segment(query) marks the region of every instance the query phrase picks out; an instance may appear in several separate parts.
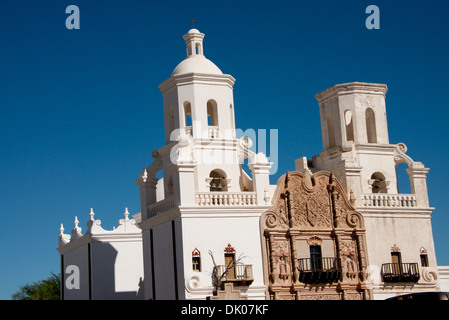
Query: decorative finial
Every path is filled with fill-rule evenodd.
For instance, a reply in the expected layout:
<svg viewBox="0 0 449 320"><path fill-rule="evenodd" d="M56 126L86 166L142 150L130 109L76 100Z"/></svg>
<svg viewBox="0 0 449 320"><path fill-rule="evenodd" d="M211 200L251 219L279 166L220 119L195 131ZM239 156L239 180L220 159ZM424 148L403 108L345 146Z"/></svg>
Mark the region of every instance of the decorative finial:
<svg viewBox="0 0 449 320"><path fill-rule="evenodd" d="M128 208L126 207L125 206L125 210L124 217L125 215L125 220L129 220L128 216L129 216Z"/></svg>
<svg viewBox="0 0 449 320"><path fill-rule="evenodd" d="M142 176L142 181L145 182L147 181L148 175L146 168L145 168L143 173Z"/></svg>
<svg viewBox="0 0 449 320"><path fill-rule="evenodd" d="M192 28L195 28L195 22L198 22L194 19L193 15L191 19L192 24Z"/></svg>
<svg viewBox="0 0 449 320"><path fill-rule="evenodd" d="M60 230L60 234L63 235L65 229L64 228L62 223L61 222L61 226L59 230Z"/></svg>
<svg viewBox="0 0 449 320"><path fill-rule="evenodd" d="M78 227L79 222L76 215L75 218L74 222L75 228L79 228Z"/></svg>
<svg viewBox="0 0 449 320"><path fill-rule="evenodd" d="M89 217L90 215L90 220L93 221L94 221L94 216L95 214L92 207L90 210Z"/></svg>

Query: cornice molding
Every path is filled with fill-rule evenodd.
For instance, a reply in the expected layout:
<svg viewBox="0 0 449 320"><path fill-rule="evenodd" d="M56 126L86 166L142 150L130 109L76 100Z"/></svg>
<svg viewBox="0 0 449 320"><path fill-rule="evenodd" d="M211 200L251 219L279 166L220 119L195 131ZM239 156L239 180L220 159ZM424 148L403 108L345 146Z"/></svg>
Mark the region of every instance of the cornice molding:
<svg viewBox="0 0 449 320"><path fill-rule="evenodd" d="M364 94L375 94L385 96L388 90L385 84L372 83L356 82L352 82L350 83L338 84L331 87L315 95L315 99L316 98L320 104L331 98L338 96L357 93Z"/></svg>
<svg viewBox="0 0 449 320"><path fill-rule="evenodd" d="M227 86L232 89L235 82L235 78L230 75L225 74L221 75L206 74L200 73L187 73L189 74L176 75L172 76L168 79L163 82L159 86L160 91L161 89L162 94L166 94L172 89L177 86L187 85L194 84L217 85L222 85Z"/></svg>

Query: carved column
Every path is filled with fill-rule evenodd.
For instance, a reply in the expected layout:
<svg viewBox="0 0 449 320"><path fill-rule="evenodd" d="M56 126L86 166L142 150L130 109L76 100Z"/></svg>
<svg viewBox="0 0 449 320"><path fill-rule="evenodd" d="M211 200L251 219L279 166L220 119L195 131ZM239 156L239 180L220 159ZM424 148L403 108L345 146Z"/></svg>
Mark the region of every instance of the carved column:
<svg viewBox="0 0 449 320"><path fill-rule="evenodd" d="M359 289L363 291L363 298L366 300L372 300L372 291L369 285L366 281L368 276L367 273L368 263L366 254L365 239L365 235L358 233L358 229L355 229L357 243L357 247L359 255L360 273L360 280Z"/></svg>
<svg viewBox="0 0 449 320"><path fill-rule="evenodd" d="M366 270L367 266L365 252L365 246L363 236L362 234L358 234L357 229L355 229L354 232L355 238L356 236L356 241L358 253L360 270L360 281L364 282L366 279Z"/></svg>
<svg viewBox="0 0 449 320"><path fill-rule="evenodd" d="M299 270L298 261L299 257L297 253L297 249L295 243L296 243L299 232L290 230L289 232L290 238L291 257L292 273L292 282L293 286L299 284Z"/></svg>
<svg viewBox="0 0 449 320"><path fill-rule="evenodd" d="M344 229L340 228L334 228L332 231L335 238L336 254L336 258L340 260L342 271L342 279L339 283L336 290L342 293L342 298L344 301L345 294L345 290L347 290L347 286L344 284L344 280L345 276L343 274L343 270L344 270L343 266L343 262L341 258L342 238L344 234Z"/></svg>
<svg viewBox="0 0 449 320"><path fill-rule="evenodd" d="M275 254L273 246L274 240L274 236L273 234L269 234L269 241L270 261L270 269L271 273L270 274L270 278L271 284L275 284L277 278L278 280L279 276L279 275L277 271L277 267L275 258Z"/></svg>

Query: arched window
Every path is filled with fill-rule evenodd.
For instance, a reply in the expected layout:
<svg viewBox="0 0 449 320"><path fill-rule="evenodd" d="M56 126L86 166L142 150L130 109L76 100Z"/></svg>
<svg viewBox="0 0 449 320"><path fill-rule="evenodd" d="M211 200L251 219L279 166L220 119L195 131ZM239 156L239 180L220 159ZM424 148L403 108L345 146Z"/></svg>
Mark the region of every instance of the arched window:
<svg viewBox="0 0 449 320"><path fill-rule="evenodd" d="M329 114L327 117L328 138L329 143L329 147L331 148L336 146L335 139L335 135L333 119L332 114Z"/></svg>
<svg viewBox="0 0 449 320"><path fill-rule="evenodd" d="M195 54L200 55L198 54L202 54L201 49L201 45L200 43L196 43L195 46Z"/></svg>
<svg viewBox="0 0 449 320"><path fill-rule="evenodd" d="M376 124L374 111L370 108L367 108L365 114L366 121L367 139L368 143L377 143L377 139Z"/></svg>
<svg viewBox="0 0 449 320"><path fill-rule="evenodd" d="M353 119L351 110L346 110L344 114L345 127L346 131L346 140L349 141L354 141L354 136Z"/></svg>
<svg viewBox="0 0 449 320"><path fill-rule="evenodd" d="M372 193L387 193L387 183L383 174L379 172L376 172L372 174L370 182L372 187Z"/></svg>
<svg viewBox="0 0 449 320"><path fill-rule="evenodd" d="M210 190L211 191L227 191L228 189L226 175L223 171L219 170L212 170L209 176L210 184L209 182Z"/></svg>
<svg viewBox="0 0 449 320"><path fill-rule="evenodd" d="M185 102L184 103L184 126L187 134L192 134L192 124L191 107L191 103L187 101Z"/></svg>
<svg viewBox="0 0 449 320"><path fill-rule="evenodd" d="M217 103L212 99L207 102L207 109L208 125L211 126L218 126L218 122Z"/></svg>

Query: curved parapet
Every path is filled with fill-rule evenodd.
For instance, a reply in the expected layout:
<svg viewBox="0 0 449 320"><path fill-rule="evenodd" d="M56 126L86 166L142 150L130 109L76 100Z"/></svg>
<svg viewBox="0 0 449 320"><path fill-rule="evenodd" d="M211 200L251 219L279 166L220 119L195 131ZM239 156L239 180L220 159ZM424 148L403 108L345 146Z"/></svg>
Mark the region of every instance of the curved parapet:
<svg viewBox="0 0 449 320"><path fill-rule="evenodd" d="M61 224L59 238L58 236L59 244L59 249L71 243L77 242L81 242L86 238L97 238L103 236L112 236L110 237L118 236L124 234L138 234L140 237L141 229L137 225L135 219L129 219L129 212L127 208L125 208L124 219L120 219L118 222L118 226L113 228L113 230L105 230L101 225L101 220L97 219L94 219L95 214L92 208L89 214L90 218L87 222L87 229L85 233L86 234L82 234L82 229L79 225L79 221L76 216L74 222L75 227L71 230L71 234L65 234L63 224Z"/></svg>

